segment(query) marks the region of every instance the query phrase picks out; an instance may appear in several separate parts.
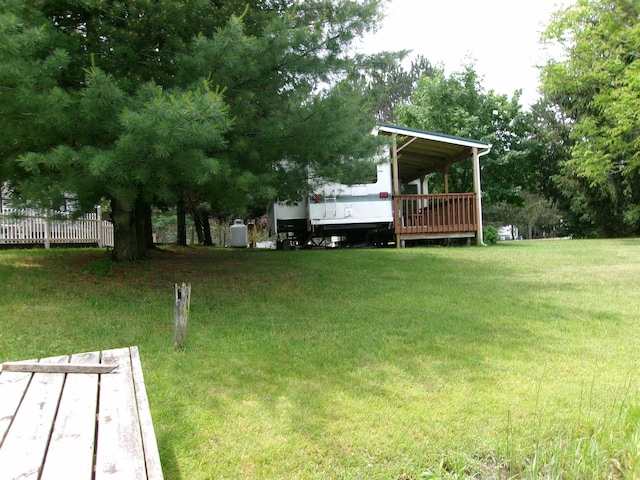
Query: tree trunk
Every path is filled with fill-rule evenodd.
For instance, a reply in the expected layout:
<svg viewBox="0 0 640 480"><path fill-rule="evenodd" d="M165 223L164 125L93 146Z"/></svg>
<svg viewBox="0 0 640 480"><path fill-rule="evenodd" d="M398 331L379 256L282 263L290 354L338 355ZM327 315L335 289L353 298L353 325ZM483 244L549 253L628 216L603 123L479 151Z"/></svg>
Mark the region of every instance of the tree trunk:
<svg viewBox="0 0 640 480"><path fill-rule="evenodd" d="M135 211L135 201L111 198L112 217L114 228L114 248L112 254L112 260L119 262L129 262L139 260L144 258L146 254L146 249L140 247L138 239Z"/></svg>
<svg viewBox="0 0 640 480"><path fill-rule="evenodd" d="M139 199L135 202L135 209L136 225L139 247L143 250L153 249L155 246L153 239L152 224L152 218L151 205Z"/></svg>
<svg viewBox="0 0 640 480"><path fill-rule="evenodd" d="M213 245L209 220L208 216L209 214L208 209L204 208L193 207L191 210L191 215L194 222L199 244L209 246Z"/></svg>
<svg viewBox="0 0 640 480"><path fill-rule="evenodd" d="M208 212L203 212L202 217L203 227L205 239L204 237L204 245L209 246L213 246L210 223L209 220L208 216Z"/></svg>
<svg viewBox="0 0 640 480"><path fill-rule="evenodd" d="M219 241L220 246L225 247L226 240L225 231L225 226L224 221L222 217L218 218L219 231L219 235L220 243Z"/></svg>
<svg viewBox="0 0 640 480"><path fill-rule="evenodd" d="M177 200L177 245L182 246L187 246L186 220L186 215L185 208L184 199L181 194Z"/></svg>
<svg viewBox="0 0 640 480"><path fill-rule="evenodd" d="M195 229L198 239L198 243L201 245L205 243L205 238L203 218L197 208L191 208L191 215L194 223Z"/></svg>

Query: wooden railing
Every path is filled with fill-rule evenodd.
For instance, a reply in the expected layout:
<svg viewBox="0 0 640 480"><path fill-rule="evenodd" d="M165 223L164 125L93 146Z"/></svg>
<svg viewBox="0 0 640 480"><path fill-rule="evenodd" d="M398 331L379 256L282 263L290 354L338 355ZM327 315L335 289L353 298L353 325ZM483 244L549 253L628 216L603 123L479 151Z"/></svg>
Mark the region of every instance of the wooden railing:
<svg viewBox="0 0 640 480"><path fill-rule="evenodd" d="M0 244L43 244L47 249L52 243L65 244L93 244L100 247L105 246L113 246L113 226L111 222L102 219L99 212L90 213L78 218L64 218L65 214L60 212L45 212L27 209L15 209L1 208L0 213Z"/></svg>
<svg viewBox="0 0 640 480"><path fill-rule="evenodd" d="M394 196L395 228L395 234L429 234L468 233L475 232L478 228L476 209L476 193L458 193L456 194L402 195Z"/></svg>

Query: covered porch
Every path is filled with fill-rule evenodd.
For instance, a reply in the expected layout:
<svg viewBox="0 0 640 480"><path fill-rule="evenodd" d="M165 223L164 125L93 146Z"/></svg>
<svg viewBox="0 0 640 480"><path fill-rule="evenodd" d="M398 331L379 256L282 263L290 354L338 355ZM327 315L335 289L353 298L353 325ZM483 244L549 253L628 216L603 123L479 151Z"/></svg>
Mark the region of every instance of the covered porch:
<svg viewBox="0 0 640 480"><path fill-rule="evenodd" d="M391 136L391 153L393 188L394 222L394 231L396 247L402 247L409 240L460 238L476 238L478 244L483 244L480 172L480 157L490 152L491 145L485 142L389 125L380 125L377 133ZM473 165L473 192L450 193L449 188L448 176L450 167L457 162L470 160ZM444 193L430 194L425 191L425 176L435 172L444 172Z"/></svg>

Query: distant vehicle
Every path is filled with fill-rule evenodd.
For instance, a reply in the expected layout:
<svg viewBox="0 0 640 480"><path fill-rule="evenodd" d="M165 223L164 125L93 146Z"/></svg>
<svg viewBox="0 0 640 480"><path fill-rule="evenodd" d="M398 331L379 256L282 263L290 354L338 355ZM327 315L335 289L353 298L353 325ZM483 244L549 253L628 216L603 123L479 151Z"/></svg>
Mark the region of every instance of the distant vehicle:
<svg viewBox="0 0 640 480"><path fill-rule="evenodd" d="M512 225L503 226L498 228L498 240L503 241L515 240L519 239L519 232L518 228Z"/></svg>

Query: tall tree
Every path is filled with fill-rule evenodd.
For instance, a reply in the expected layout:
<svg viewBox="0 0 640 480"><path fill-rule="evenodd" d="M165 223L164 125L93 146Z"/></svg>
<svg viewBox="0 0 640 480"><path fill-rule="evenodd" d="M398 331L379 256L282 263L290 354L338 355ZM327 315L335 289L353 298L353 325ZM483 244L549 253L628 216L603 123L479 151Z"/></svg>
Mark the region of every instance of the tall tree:
<svg viewBox="0 0 640 480"><path fill-rule="evenodd" d="M114 258L128 261L145 255L148 207L152 204L177 205L178 199L194 196L213 202L231 203L237 208L275 197L297 197L304 186L304 173L309 166L320 172L373 152L377 142L370 134L374 119L366 115L370 108L358 83L362 68L371 69L375 59L348 56L348 46L357 36L373 28L379 20L381 0L353 0L329 1L199 0L106 2L101 0L34 0L30 2L3 0L0 27L0 105L11 128L0 134L1 175L9 177L16 192L33 198L36 192L74 192L85 206L105 197L111 201L116 238Z"/></svg>
<svg viewBox="0 0 640 480"><path fill-rule="evenodd" d="M399 63L393 63L391 57L388 68L373 72L373 76L369 81L369 87L374 93L376 99L374 104L376 120L381 123L387 123L394 124L398 123L396 112L397 107L401 104L409 102L421 76L433 77L437 70L426 57L420 55L411 61L408 71Z"/></svg>
<svg viewBox="0 0 640 480"><path fill-rule="evenodd" d="M570 132L571 146L568 159L562 163L562 176L558 178L558 184L572 200L570 208L599 235L624 235L640 233L640 121L637 113L640 109L640 91L637 86L640 70L640 4L634 0L578 0L575 4L556 13L543 37L546 42L559 45L565 55L559 60L550 61L542 70L542 91L551 108L566 119L565 125Z"/></svg>
<svg viewBox="0 0 640 480"><path fill-rule="evenodd" d="M530 152L533 126L531 116L523 111L519 103L520 92L515 92L512 98L490 91L486 92L473 66L468 64L463 70L448 76L441 70L437 70L433 77L421 77L409 103L399 105L397 112L400 123L406 126L486 141L493 145L491 153L482 158L482 177L483 199L488 203L496 204L502 202L520 203L519 192L531 184ZM450 171L452 188L460 192L473 191L473 176L470 162L460 162L453 165ZM438 177L433 177L432 185L437 189Z"/></svg>

